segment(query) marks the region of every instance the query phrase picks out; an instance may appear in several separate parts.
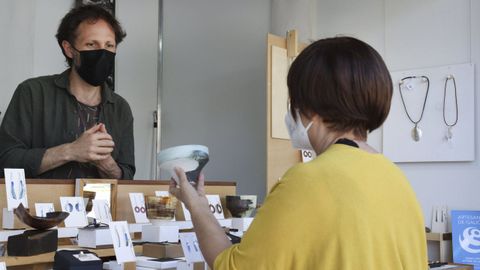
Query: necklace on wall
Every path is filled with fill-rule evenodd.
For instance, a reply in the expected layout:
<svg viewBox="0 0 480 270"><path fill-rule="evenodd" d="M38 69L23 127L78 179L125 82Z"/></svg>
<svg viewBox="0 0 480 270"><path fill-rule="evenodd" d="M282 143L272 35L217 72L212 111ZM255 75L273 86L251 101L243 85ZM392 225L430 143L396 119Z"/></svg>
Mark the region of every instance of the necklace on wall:
<svg viewBox="0 0 480 270"><path fill-rule="evenodd" d="M401 79L399 83L399 89L400 95L404 109L408 118L414 125L414 127L411 132L412 139L417 142L421 139L422 135L422 131L420 127L419 126L420 121L422 120L425 109L429 91L429 78L426 76L409 76ZM406 80L413 80L415 79L419 79L423 82L426 82L427 84L426 92L422 108L420 117L417 121L413 120L411 116L408 111L404 98L402 89L402 85L404 84ZM414 87L410 84L409 84L405 87L409 90L413 90Z"/></svg>
<svg viewBox="0 0 480 270"><path fill-rule="evenodd" d="M453 127L457 124L459 115L458 112L458 107L457 90L455 78L453 75L448 75L446 78L444 86L443 110L443 118L444 122L447 127L446 137L447 141L448 141L452 140L453 136L453 130L452 132ZM448 123L447 119L446 118L446 103L447 85L450 80L453 82L454 91L455 105L455 121L452 123Z"/></svg>

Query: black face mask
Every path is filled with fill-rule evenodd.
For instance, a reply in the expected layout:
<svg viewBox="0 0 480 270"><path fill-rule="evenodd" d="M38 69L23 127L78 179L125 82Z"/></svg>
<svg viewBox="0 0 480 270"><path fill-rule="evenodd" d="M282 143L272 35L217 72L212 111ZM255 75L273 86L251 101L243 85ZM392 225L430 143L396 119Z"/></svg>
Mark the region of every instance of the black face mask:
<svg viewBox="0 0 480 270"><path fill-rule="evenodd" d="M113 70L115 55L115 53L109 51L104 49L100 49L98 50L90 50L78 51L80 55L79 63L75 63L75 68L80 77L89 84L93 86L98 86L104 83Z"/></svg>

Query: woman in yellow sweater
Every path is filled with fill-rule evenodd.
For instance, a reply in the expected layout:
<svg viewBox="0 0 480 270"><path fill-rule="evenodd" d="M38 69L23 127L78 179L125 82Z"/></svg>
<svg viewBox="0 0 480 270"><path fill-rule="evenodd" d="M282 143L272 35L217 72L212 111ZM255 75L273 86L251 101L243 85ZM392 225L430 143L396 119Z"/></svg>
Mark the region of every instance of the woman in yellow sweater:
<svg viewBox="0 0 480 270"><path fill-rule="evenodd" d="M317 41L304 49L291 66L288 77L290 108L285 120L294 147L314 150L318 156L315 160L292 167L271 191L240 244L232 245L209 210L201 179L196 190L188 182L183 171L175 170L181 181L177 187L173 181L169 190L186 204L191 213L194 226L202 252L208 264L215 269L261 269L386 270L406 269L415 270L427 269L426 241L422 214L414 193L400 169L366 143L367 134L382 125L389 112L392 93L392 82L388 71L380 55L366 43L350 37L336 37Z"/></svg>

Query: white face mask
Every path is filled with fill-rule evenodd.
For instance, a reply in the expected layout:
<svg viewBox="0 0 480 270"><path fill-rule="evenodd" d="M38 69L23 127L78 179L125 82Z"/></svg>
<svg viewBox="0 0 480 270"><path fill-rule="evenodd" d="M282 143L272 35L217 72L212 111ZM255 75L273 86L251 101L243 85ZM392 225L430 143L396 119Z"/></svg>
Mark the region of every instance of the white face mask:
<svg viewBox="0 0 480 270"><path fill-rule="evenodd" d="M314 150L309 140L308 133L309 128L312 126L313 122L312 120L306 127L304 127L299 114L298 110L296 111L297 121L294 120L289 109L285 117L285 123L291 139L292 146L297 149L306 150Z"/></svg>

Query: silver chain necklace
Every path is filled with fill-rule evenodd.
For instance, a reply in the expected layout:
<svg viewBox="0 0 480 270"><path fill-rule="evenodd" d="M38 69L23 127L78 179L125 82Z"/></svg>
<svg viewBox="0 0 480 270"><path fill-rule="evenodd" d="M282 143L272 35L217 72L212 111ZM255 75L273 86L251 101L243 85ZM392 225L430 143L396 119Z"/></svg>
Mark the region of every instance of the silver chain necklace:
<svg viewBox="0 0 480 270"><path fill-rule="evenodd" d="M453 132L452 131L453 127L457 124L459 115L458 112L458 105L457 90L455 78L453 75L448 75L446 78L444 86L443 110L443 118L444 122L447 127L446 139L448 141L452 140L453 136ZM451 124L447 122L446 115L446 101L447 85L449 80L452 80L454 88L455 106L455 121Z"/></svg>
<svg viewBox="0 0 480 270"><path fill-rule="evenodd" d="M409 76L401 79L399 83L399 91L403 106L405 111L408 118L414 125L414 127L411 132L412 139L417 142L421 139L422 135L422 131L418 125L422 119L425 110L426 104L428 98L429 88L430 83L429 82L429 78L426 76ZM427 84L426 92L423 104L421 114L418 120L417 121L413 120L409 113L404 99L402 90L402 86L405 82L405 80L412 80L415 79L420 79L423 81L421 82L426 82ZM413 89L412 87L408 87L409 90Z"/></svg>

